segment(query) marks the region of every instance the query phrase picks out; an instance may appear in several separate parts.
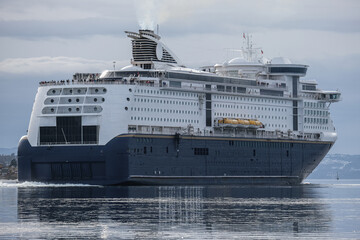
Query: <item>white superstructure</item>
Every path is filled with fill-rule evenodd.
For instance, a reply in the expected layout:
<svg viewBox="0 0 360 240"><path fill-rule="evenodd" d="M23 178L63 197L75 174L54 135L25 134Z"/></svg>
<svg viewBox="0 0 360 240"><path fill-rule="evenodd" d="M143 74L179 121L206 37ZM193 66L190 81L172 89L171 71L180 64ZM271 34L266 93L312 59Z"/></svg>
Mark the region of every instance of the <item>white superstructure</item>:
<svg viewBox="0 0 360 240"><path fill-rule="evenodd" d="M142 30L138 33L126 32L132 38L133 58L130 65L118 70L106 70L101 75L93 74L75 74L73 81L49 82L42 82L36 97L29 127L28 138L31 146L54 144L89 144L104 145L119 134L130 133L175 134L174 133L207 136L245 136L273 138L287 138L322 141L336 141L336 132L329 113L330 104L340 100L340 91L319 91L316 81L299 79L305 76L308 66L300 64L293 64L290 60L283 58L276 58L269 60L257 56L249 46L244 52L248 56L235 58L202 71L187 68L180 63L178 58L161 42L159 36L148 30ZM57 118L63 116L81 117L81 136L71 137L62 129L55 129ZM235 123L222 124L224 119L228 121L243 120L260 121L262 126L258 128ZM54 135L52 131L56 131L57 136L61 141L46 136Z"/></svg>

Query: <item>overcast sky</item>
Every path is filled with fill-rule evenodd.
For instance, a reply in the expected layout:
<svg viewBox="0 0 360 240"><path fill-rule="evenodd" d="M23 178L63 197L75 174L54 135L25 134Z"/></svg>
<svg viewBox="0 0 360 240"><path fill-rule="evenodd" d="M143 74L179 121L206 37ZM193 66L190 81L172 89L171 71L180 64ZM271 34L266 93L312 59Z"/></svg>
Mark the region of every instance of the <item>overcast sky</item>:
<svg viewBox="0 0 360 240"><path fill-rule="evenodd" d="M242 33L252 33L254 45L263 49L265 57L270 58L281 56L289 58L294 62L310 65L306 79L317 79L320 89L329 90L341 90L343 101L331 105L331 115L340 137L331 152L338 153L360 154L360 93L360 0L303 0L299 1L283 0L264 1L256 0L247 1L233 0L155 0L151 1L85 0L0 0L0 143L0 147L16 147L20 137L26 133L33 103L39 81L69 79L74 72L100 72L105 69L111 69L114 60L118 69L130 63L131 54L130 40L125 37L124 30L136 31L141 27L154 28L158 23L163 42L188 66L195 67L223 62L229 55L227 49L241 48L243 43Z"/></svg>

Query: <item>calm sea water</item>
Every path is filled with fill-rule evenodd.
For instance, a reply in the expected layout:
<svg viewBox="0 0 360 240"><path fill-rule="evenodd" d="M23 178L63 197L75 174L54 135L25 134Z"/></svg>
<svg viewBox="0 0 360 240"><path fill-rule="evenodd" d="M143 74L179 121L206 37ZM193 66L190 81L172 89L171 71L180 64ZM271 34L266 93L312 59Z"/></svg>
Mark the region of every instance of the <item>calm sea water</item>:
<svg viewBox="0 0 360 240"><path fill-rule="evenodd" d="M109 187L78 185L50 185L38 183L18 183L14 181L0 181L0 239L237 239L241 238L248 239L360 239L360 180L307 180L310 182L299 186L175 186L151 186Z"/></svg>

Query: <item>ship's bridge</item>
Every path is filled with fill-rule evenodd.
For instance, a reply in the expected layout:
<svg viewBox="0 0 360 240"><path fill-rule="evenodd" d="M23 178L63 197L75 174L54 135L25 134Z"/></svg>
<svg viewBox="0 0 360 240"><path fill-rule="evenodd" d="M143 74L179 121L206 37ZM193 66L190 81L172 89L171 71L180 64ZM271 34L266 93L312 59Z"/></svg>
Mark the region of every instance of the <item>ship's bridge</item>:
<svg viewBox="0 0 360 240"><path fill-rule="evenodd" d="M275 57L269 62L271 63L266 64L267 69L267 73L273 75L279 74L280 75L290 75L295 76L293 75L301 76L305 76L307 71L308 65L294 64L287 58L281 57Z"/></svg>
<svg viewBox="0 0 360 240"><path fill-rule="evenodd" d="M341 93L338 91L320 91L319 95L320 95L319 99L322 100L324 100L328 102L339 102L341 99Z"/></svg>

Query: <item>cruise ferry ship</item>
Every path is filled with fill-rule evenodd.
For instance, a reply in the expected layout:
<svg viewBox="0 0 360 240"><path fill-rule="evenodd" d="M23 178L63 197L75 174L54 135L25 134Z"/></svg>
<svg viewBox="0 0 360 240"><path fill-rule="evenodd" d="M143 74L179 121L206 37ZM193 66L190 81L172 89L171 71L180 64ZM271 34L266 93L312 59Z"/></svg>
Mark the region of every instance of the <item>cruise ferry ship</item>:
<svg viewBox="0 0 360 240"><path fill-rule="evenodd" d="M76 73L72 80L41 82L37 92L29 124L28 134L20 139L18 150L19 181L35 181L65 183L70 182L107 185L128 184L184 185L211 184L299 184L314 170L336 141L337 136L329 111L331 103L340 101L340 91L325 91L318 89L316 80L304 80L308 66L294 63L285 58L265 59L248 43L241 56L213 66L194 69L185 67L171 50L161 41L159 35L150 30L139 30L139 32L125 32L131 40L132 48L131 65L98 73Z"/></svg>

